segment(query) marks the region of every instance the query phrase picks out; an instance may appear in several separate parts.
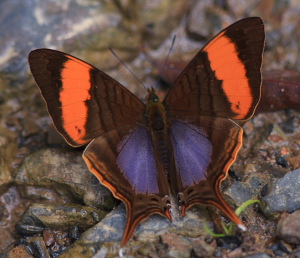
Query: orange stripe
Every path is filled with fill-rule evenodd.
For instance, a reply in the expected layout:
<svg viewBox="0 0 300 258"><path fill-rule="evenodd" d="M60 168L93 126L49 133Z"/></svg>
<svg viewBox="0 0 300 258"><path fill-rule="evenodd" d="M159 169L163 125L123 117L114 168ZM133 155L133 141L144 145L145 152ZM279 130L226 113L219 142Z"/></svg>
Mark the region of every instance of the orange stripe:
<svg viewBox="0 0 300 258"><path fill-rule="evenodd" d="M63 126L68 135L77 143L80 144L86 143L83 139L86 134L86 128L85 128L87 121L88 108L86 105L85 101L91 99L89 92L91 86L90 81L90 76L89 71L93 68L86 64L72 57L68 56L69 60L64 63L64 67L61 74L62 80L62 88L60 92L60 100L62 104L62 114Z"/></svg>
<svg viewBox="0 0 300 258"><path fill-rule="evenodd" d="M244 64L242 63L237 54L237 51L234 44L224 35L225 31L216 38L209 43L203 50L207 52L211 67L215 74L218 80L222 80L222 86L225 93L227 97L231 104L231 108L233 112L239 114L233 118L237 119L242 119L250 110L252 106L253 102L253 98L251 92L250 87L246 73L246 69Z"/></svg>

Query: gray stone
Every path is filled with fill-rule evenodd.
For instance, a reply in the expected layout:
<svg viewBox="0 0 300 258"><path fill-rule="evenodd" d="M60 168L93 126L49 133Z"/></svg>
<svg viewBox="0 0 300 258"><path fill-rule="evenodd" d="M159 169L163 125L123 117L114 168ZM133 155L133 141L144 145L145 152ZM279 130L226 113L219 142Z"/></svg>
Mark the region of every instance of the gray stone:
<svg viewBox="0 0 300 258"><path fill-rule="evenodd" d="M264 253L256 253L258 254L249 255L251 256L247 256L244 258L270 258L272 257L268 254Z"/></svg>
<svg viewBox="0 0 300 258"><path fill-rule="evenodd" d="M300 169L297 169L288 173L283 177L279 179L275 180L270 184L270 188L269 192L266 196L261 199L266 204L263 211L268 217L274 213L282 211L291 212L296 211L294 210L300 209Z"/></svg>
<svg viewBox="0 0 300 258"><path fill-rule="evenodd" d="M167 242L172 240L166 234L177 240L182 238L185 244L177 248L170 246L170 250L164 250L168 253L172 253L173 256L168 257L184 257L179 254L186 256L188 252L190 252L193 247L193 243L187 237L198 237L207 234L203 229L202 220L205 214L199 209L192 209L192 211L188 211L185 217L171 222L167 219L158 215L153 215L143 222L138 225L129 242L123 248L124 253L128 252L131 246L144 246L139 252L144 254L153 251L147 244L156 241L160 235ZM93 255L105 246L107 249L109 254L118 254L125 227L126 217L126 212L123 203L110 213L100 222L83 233L83 234L72 246L67 249L61 257L64 258L72 257L75 253L83 255ZM147 246L151 249L147 251ZM82 256L86 258L90 256Z"/></svg>

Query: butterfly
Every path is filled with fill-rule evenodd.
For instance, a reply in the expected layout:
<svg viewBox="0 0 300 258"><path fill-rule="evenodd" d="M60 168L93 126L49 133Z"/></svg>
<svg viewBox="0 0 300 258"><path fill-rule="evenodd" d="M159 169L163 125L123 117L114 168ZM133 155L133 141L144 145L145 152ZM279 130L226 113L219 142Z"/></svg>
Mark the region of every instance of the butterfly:
<svg viewBox="0 0 300 258"><path fill-rule="evenodd" d="M130 238L138 224L153 214L159 214L172 220L170 195L175 195L183 217L189 207L198 204L209 205L219 208L224 214L241 228L245 229L244 225L227 204L220 193L221 182L227 177L229 168L235 160L242 143L243 129L233 121L251 119L260 98L262 57L265 41L264 23L259 17L249 17L241 20L224 29L200 50L182 72L162 102L153 89L149 89L145 104L126 88L103 72L83 61L68 54L48 49L33 50L29 55L29 65L36 82L46 102L49 113L58 131L70 145L76 147L88 144L82 155L90 171L99 179L100 183L109 188L113 195L125 204L127 212L127 221L121 245L124 246Z"/></svg>

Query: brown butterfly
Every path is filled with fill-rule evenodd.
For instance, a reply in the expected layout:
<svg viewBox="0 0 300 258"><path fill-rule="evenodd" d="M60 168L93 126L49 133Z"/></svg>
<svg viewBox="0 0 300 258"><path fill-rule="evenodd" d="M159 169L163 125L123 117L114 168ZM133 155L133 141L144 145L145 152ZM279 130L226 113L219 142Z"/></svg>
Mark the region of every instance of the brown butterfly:
<svg viewBox="0 0 300 258"><path fill-rule="evenodd" d="M242 228L246 228L226 203L220 193L220 184L227 177L228 169L234 161L242 143L242 128L231 120L247 120L252 116L260 98L262 57L265 39L264 26L261 19L255 17L241 20L226 28L210 41L192 60L178 78L162 103L153 89L149 90L145 104L123 86L103 72L88 64L68 54L48 49L36 49L29 54L29 62L31 71L47 104L48 110L57 129L69 144L75 147L88 144L83 156L90 170L104 186L108 187L114 196L125 203L127 211L127 220L122 246L128 241L138 223L156 213L171 219L170 210L171 206L170 195L175 194L184 216L187 209L196 204L211 205L219 208L234 222Z"/></svg>

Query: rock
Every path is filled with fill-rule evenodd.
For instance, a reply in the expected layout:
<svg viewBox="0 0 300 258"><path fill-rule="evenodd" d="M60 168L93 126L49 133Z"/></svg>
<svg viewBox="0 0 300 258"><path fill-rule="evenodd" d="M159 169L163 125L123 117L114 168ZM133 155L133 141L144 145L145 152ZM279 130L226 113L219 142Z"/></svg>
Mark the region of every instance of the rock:
<svg viewBox="0 0 300 258"><path fill-rule="evenodd" d="M1 224L0 231L0 253L4 252L11 248L15 244L17 240L15 237L15 226L20 217L20 215L24 213L28 205L28 201L22 199L19 194L15 186L11 186L6 192L0 196L0 226Z"/></svg>
<svg viewBox="0 0 300 258"><path fill-rule="evenodd" d="M206 13L206 9L210 7L212 3L208 0L204 0L206 1L198 1L195 5L190 15L187 25L187 30L190 35L190 37L192 37L196 39L202 39L202 40L209 37L211 27L209 26L213 25L208 21L207 20L205 15ZM199 24L203 24L203 26L199 26Z"/></svg>
<svg viewBox="0 0 300 258"><path fill-rule="evenodd" d="M28 239L28 243L31 251L32 252L34 257L40 257L47 258L51 258L51 257L47 248L46 247L42 237L33 237Z"/></svg>
<svg viewBox="0 0 300 258"><path fill-rule="evenodd" d="M165 234L161 236L161 241L162 243L167 245L168 247L165 256L175 258L182 258L186 257L186 258L190 257L191 252L192 248L192 242L189 240L181 236L178 236L170 234Z"/></svg>
<svg viewBox="0 0 300 258"><path fill-rule="evenodd" d="M281 240L279 241L278 242L278 246L284 254L289 254L293 252L293 246L292 248L291 244L289 244Z"/></svg>
<svg viewBox="0 0 300 258"><path fill-rule="evenodd" d="M81 234L79 229L78 226L73 226L75 227L72 227L69 233L70 237L72 241L76 241L80 236Z"/></svg>
<svg viewBox="0 0 300 258"><path fill-rule="evenodd" d="M288 161L291 165L293 169L296 169L300 167L300 158L298 153L296 156L289 157L288 160Z"/></svg>
<svg viewBox="0 0 300 258"><path fill-rule="evenodd" d="M5 228L0 228L0 237L1 235L0 242L0 253L1 253L9 249L10 248L12 248L15 243L15 240L10 231Z"/></svg>
<svg viewBox="0 0 300 258"><path fill-rule="evenodd" d="M31 2L23 2L18 0L12 2L6 1L1 2L1 9L7 11L0 19L0 24L5 24L11 31L1 30L1 38L4 46L0 51L0 66L2 71L24 75L27 55L32 49L44 47L59 49L63 48L68 52L80 51L82 60L96 61L95 66L99 65L102 69L114 66L118 63L117 59L112 58L112 54L108 51L109 47L120 50L119 56L124 60L132 59L137 56L145 36L149 44L157 47L168 35L170 31L180 23L181 19L186 13L189 7L188 3L177 0L173 0L144 3L120 1L109 2L85 1L73 3L63 3L59 1Z"/></svg>
<svg viewBox="0 0 300 258"><path fill-rule="evenodd" d="M0 254L0 257L3 258L33 258L35 257L31 254L29 248L22 244L15 247L9 251L5 253Z"/></svg>
<svg viewBox="0 0 300 258"><path fill-rule="evenodd" d="M17 149L16 135L3 126L3 122L0 125L0 194L4 193L8 188L11 182L12 183L13 182L12 171L13 170L12 161L16 155ZM6 110L2 110L1 105L0 106L0 117L7 115L4 113Z"/></svg>
<svg viewBox="0 0 300 258"><path fill-rule="evenodd" d="M69 236L69 232L61 230L62 229L56 230L46 229L42 232L43 236L36 236L19 239L19 243L26 246L26 247L34 256L35 257L57 257L63 253L63 252L72 242Z"/></svg>
<svg viewBox="0 0 300 258"><path fill-rule="evenodd" d="M75 256L75 253L79 257L85 258L91 257L105 246L112 254L117 255L119 251L120 247L120 243L125 227L125 209L124 205L119 205L116 209L109 213L102 221L95 225L91 228L84 232L81 236L73 245L66 249L64 253L59 257L64 258L71 258Z"/></svg>
<svg viewBox="0 0 300 258"><path fill-rule="evenodd" d="M241 247L237 247L239 248L236 248L231 251L227 253L226 252L227 257L231 258L232 257L241 257L243 254L243 249Z"/></svg>
<svg viewBox="0 0 300 258"><path fill-rule="evenodd" d="M153 246L147 244L149 243L157 241L159 236L162 238L167 234L173 237L165 237L165 241L162 247L156 247L156 249L160 249L159 253L172 253L173 257L180 257L180 253L185 256L188 251L186 250L192 250L193 246L192 242L186 237L198 237L207 234L203 229L202 220L204 216L202 211L198 209L187 210L186 217L177 220L172 223L164 217L157 215L150 216L148 219L138 225L131 238L124 248L124 254L132 252L131 246L142 246L138 251L139 253L148 254L153 252ZM107 249L107 255L117 255L120 248L120 241L122 240L123 234L125 228L126 214L124 205L122 204L110 213L99 223L83 233L79 239L71 246L67 249L61 257L64 258L72 257L76 253L84 256L81 257L90 257L100 250L105 246ZM173 239L180 239L182 238L185 244L172 250L173 245L170 245L169 248L165 248L165 244ZM210 252L210 250L205 252Z"/></svg>
<svg viewBox="0 0 300 258"><path fill-rule="evenodd" d="M271 258L271 256L269 254L265 253L257 253L249 256L245 256L245 258Z"/></svg>
<svg viewBox="0 0 300 258"><path fill-rule="evenodd" d="M88 205L107 210L112 209L116 204L116 202L109 190L102 186L95 177L88 169L79 152L73 151L67 151L60 149L42 149L28 156L24 161L17 171L15 178L16 183L24 187L23 193L25 193L25 197L34 198L33 193L36 193L36 199L49 199L50 195L46 189L42 197L43 191L41 188L50 189L54 192L52 202L69 202L73 199L78 202L83 202ZM33 186L39 191L33 190ZM26 188L31 188L31 190L26 190Z"/></svg>
<svg viewBox="0 0 300 258"><path fill-rule="evenodd" d="M38 126L36 122L33 118L28 118L28 116L26 120L21 119L20 124L22 128L22 136L24 137L28 137L32 135L36 134L40 131L40 127Z"/></svg>
<svg viewBox="0 0 300 258"><path fill-rule="evenodd" d="M267 46L264 57L264 69L280 68L297 70L300 66L299 51L299 43L294 35L299 35L299 1L261 1L258 5L256 0L242 1L235 0L223 1L182 1L178 0L156 1L100 1L90 0L70 1L48 0L43 1L1 0L0 10L5 10L0 17L0 36L2 44L0 51L0 149L0 174L0 178L4 191L14 183L14 178L17 173L18 190L26 199L21 200L26 204L27 199L34 202L39 201L64 204L77 203L93 205L100 208L111 209L116 203L105 204L107 196L97 189L99 182L89 178L90 173L84 164L78 166L81 153L73 151L69 148L62 150L54 149L49 152L40 149L50 144L56 147L63 145L58 136L53 136L47 128L51 122L45 108L45 104L28 72L27 56L30 50L40 47L48 47L65 51L78 57L102 69L114 68L110 75L134 91L139 93L144 91L132 77L125 75L124 68L111 54L107 47L113 47L122 59L132 61L129 65L146 86L157 85L148 61L149 56L166 59L173 35L177 33L177 39L172 50L178 54L179 60L190 61L193 54L205 43L201 40L211 36L232 21L248 15L262 16L268 26L267 37ZM244 144L235 162L242 164L236 172L241 180L228 195L237 204L252 196L257 196L265 179L258 174L245 175L244 171L245 165L253 165L252 173L261 173L279 177L287 172L290 168L283 169L275 164L285 164L275 159L279 155L288 161L288 166L299 167L299 111L290 111L256 115L251 121L244 138ZM139 225L123 251L129 257L148 256L157 257L159 253L169 252L172 248L158 239L165 234L190 241L194 254L203 256L200 251L196 254L193 237L205 234L197 209L191 209L185 218L171 223L159 216L153 216ZM103 257L117 257L125 223L125 209L121 221L118 214L119 206L112 217L108 216L105 223L100 222L81 238L76 229L71 239L80 239L65 254L73 258L77 253L81 255ZM238 255L242 248L242 256L267 257L273 250L265 248L273 236L273 223L264 218L244 224L256 224L260 231L249 230L243 233L243 242L246 236L255 236L255 240L246 251L243 245L234 253L222 248L218 256ZM14 213L20 217L23 212L9 191L7 195L1 195L0 215L2 225L8 222L12 236L16 235L11 226L16 224ZM281 137L280 133L274 131L269 138L268 125L277 123L280 128L293 116L291 130L283 130L285 136ZM14 168L21 162L14 157L34 152L22 165L22 171ZM63 248L54 244L50 235L45 236L47 243L51 249L61 248L55 255L63 252ZM51 162L58 162L58 167L43 160L46 155ZM233 181L229 179L222 185L226 187ZM37 232L45 227L35 226ZM196 33L201 41L194 41ZM99 231L103 241L96 236ZM68 165L61 165L64 158ZM295 254L299 248L293 245ZM260 214L251 209L255 216ZM36 257L44 254L37 252ZM76 174L82 174L81 178Z"/></svg>
<svg viewBox="0 0 300 258"><path fill-rule="evenodd" d="M300 210L298 210L289 215L286 215L284 218L280 219L277 228L277 232L278 236L286 242L291 244L295 244L299 245L300 243Z"/></svg>
<svg viewBox="0 0 300 258"><path fill-rule="evenodd" d="M82 229L88 228L94 225L98 222L104 217L106 213L91 207L72 204L57 205L47 204L32 204L27 211L23 216L22 220L17 223L17 229L20 235L33 235L37 233L42 232L45 228L58 229L70 229L75 226L77 226Z"/></svg>
<svg viewBox="0 0 300 258"><path fill-rule="evenodd" d="M55 242L55 238L53 232L49 229L45 229L43 232L43 237L45 244L47 247L52 246Z"/></svg>
<svg viewBox="0 0 300 258"><path fill-rule="evenodd" d="M139 248L138 247L137 253L138 255L142 255L144 257L158 257L158 252L159 248L161 245L160 243L156 244L158 243L148 242L150 243L146 243Z"/></svg>
<svg viewBox="0 0 300 258"><path fill-rule="evenodd" d="M200 239L197 239L193 241L193 252L194 252L196 256L201 257L212 257L215 250L215 249L216 248L211 245Z"/></svg>
<svg viewBox="0 0 300 258"><path fill-rule="evenodd" d="M268 183L269 189L267 195L262 198L262 200L265 204L263 211L267 216L272 216L272 214L281 211L292 212L300 208L300 169L297 169L288 173L283 177L279 179L272 180L272 183Z"/></svg>
<svg viewBox="0 0 300 258"><path fill-rule="evenodd" d="M228 235L229 236L221 237L220 237L216 239L217 245L223 248L230 249L228 250L233 250L240 246L242 244L242 240L239 236L233 235L232 236Z"/></svg>
<svg viewBox="0 0 300 258"><path fill-rule="evenodd" d="M264 173L255 172L247 175L249 176L243 181L236 181L228 188L224 191L224 195L230 197L238 207L248 200L255 199L257 199L260 194L261 190L270 179L268 175Z"/></svg>
<svg viewBox="0 0 300 258"><path fill-rule="evenodd" d="M12 179L11 172L7 163L4 159L1 148L0 149L0 193L4 193L7 189L9 185L12 181Z"/></svg>

